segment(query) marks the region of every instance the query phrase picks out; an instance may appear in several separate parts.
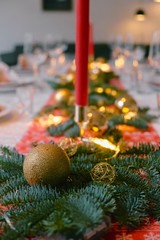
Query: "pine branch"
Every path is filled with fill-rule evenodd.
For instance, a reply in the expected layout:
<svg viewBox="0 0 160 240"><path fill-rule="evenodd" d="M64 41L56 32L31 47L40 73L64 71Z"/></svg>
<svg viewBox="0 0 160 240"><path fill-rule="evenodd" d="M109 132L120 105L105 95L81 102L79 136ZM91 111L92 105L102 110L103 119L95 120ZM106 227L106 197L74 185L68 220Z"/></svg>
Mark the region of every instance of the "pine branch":
<svg viewBox="0 0 160 240"><path fill-rule="evenodd" d="M131 154L129 155L135 154L139 155L142 154L146 154L144 155L149 154L155 152L157 150L158 150L159 147L152 144L147 143L149 144L139 143L137 145L131 146L133 147L126 150L124 154Z"/></svg>
<svg viewBox="0 0 160 240"><path fill-rule="evenodd" d="M122 225L126 225L132 228L142 225L146 218L150 216L160 220L160 213L159 209L160 201L160 191L159 187L160 183L160 151L159 147L151 145L140 145L121 153L115 158L111 158L113 153L105 149L88 144L83 144L79 146L75 155L71 157L71 171L70 180L62 187L57 190L46 186L28 186L23 178L23 174L20 170L22 162L18 165L20 157L17 153L12 154L12 150L4 149L4 153L0 157L4 163L1 172L1 180L6 177L0 188L3 194L0 202L7 206L11 204L11 207L5 212L13 225L14 229L9 227L3 214L0 215L0 220L5 229L5 233L2 240L17 239L23 239L27 236L31 235L46 234L50 235L58 233L62 233L66 236L77 237L86 235L91 232L104 222L106 215L110 215ZM104 183L96 183L91 180L90 171L95 164L105 160L106 156L111 157L106 161L115 168L116 176L112 186L108 186ZM15 158L15 168L6 165ZM7 175L11 177L11 179L7 179ZM5 158L7 163L5 165ZM19 175L15 175L19 172Z"/></svg>
<svg viewBox="0 0 160 240"><path fill-rule="evenodd" d="M133 126L140 129L147 129L148 127L148 126L147 122L143 119L139 117L138 116L128 120L125 120L123 116L115 115L117 116L114 116L110 119L109 119L108 123L109 127L113 127L118 125L123 124L130 126Z"/></svg>
<svg viewBox="0 0 160 240"><path fill-rule="evenodd" d="M20 171L15 170L17 169L10 169L12 170L8 169L6 170L4 169L0 169L0 184L3 183L5 183L8 179L13 177L14 176L18 177L16 178L22 177L23 173Z"/></svg>
<svg viewBox="0 0 160 240"><path fill-rule="evenodd" d="M160 206L159 208L160 204L160 192L159 185L157 186L155 188L155 186L149 189L148 190L147 195L149 199L150 203L150 205L148 207L148 212L149 212L151 217L156 218L158 220L160 220Z"/></svg>
<svg viewBox="0 0 160 240"><path fill-rule="evenodd" d="M145 193L143 191L139 191L139 189L135 188L127 188L127 185L122 188L119 186L117 190L118 194L116 200L117 209L114 214L115 219L119 222L120 225L126 225L131 228L135 228L140 225L144 223L145 219L149 216L146 209L149 203L148 202L146 199Z"/></svg>
<svg viewBox="0 0 160 240"><path fill-rule="evenodd" d="M1 201L1 202L3 205L7 205L11 203L16 206L17 206L20 204L25 204L28 202L40 201L42 199L47 199L54 198L59 195L58 194L57 191L52 189L52 188L44 186L40 186L36 185L37 186L31 186L25 185L19 188L12 189L12 191L7 193L6 195L2 196Z"/></svg>
<svg viewBox="0 0 160 240"><path fill-rule="evenodd" d="M64 89L74 90L74 86L72 82L68 82L64 84L64 83L55 82L55 80L47 80L47 81L52 88L56 90L57 89L66 88Z"/></svg>
<svg viewBox="0 0 160 240"><path fill-rule="evenodd" d="M26 180L25 182L24 176L20 175L21 176L14 176L10 178L7 179L7 181L0 185L0 190L1 196L5 195L9 192L11 191L15 191L15 185L18 189L19 188L22 186L27 185Z"/></svg>
<svg viewBox="0 0 160 240"><path fill-rule="evenodd" d="M80 130L78 124L72 119L69 120L62 124L60 124L57 126L52 126L48 127L47 131L49 135L54 136L61 136L63 135L69 137L67 136L75 137L80 136Z"/></svg>
<svg viewBox="0 0 160 240"><path fill-rule="evenodd" d="M32 209L32 212L27 212L27 214L26 218L20 218L15 222L13 224L15 230L8 228L3 235L1 239L4 240L23 239L27 236L34 234L36 232L43 231L42 226L43 225L40 224L43 219L47 218L49 214L53 211L53 207L54 205L52 201L45 201L40 204L40 206L36 206L38 207ZM41 225L41 228L38 227L40 227Z"/></svg>
<svg viewBox="0 0 160 240"><path fill-rule="evenodd" d="M24 155L20 154L14 149L10 149L9 147L1 146L0 149L1 154L0 157L0 161L5 162L11 163L10 164L14 162L16 164L14 165L21 166L23 165L24 158Z"/></svg>
<svg viewBox="0 0 160 240"><path fill-rule="evenodd" d="M50 236L54 234L64 232L65 236L75 238L81 237L91 231L93 227L98 226L104 218L104 214L101 208L101 202L102 200L105 206L106 203L106 211L113 211L115 207L115 203L112 197L111 193L108 193L109 187L97 185L91 185L86 187L79 190L74 191L70 191L68 194L57 201L54 212L50 215L49 219L44 222L47 232ZM63 212L63 220L61 216ZM113 189L110 188L110 191L113 191ZM106 197L107 193L110 196Z"/></svg>

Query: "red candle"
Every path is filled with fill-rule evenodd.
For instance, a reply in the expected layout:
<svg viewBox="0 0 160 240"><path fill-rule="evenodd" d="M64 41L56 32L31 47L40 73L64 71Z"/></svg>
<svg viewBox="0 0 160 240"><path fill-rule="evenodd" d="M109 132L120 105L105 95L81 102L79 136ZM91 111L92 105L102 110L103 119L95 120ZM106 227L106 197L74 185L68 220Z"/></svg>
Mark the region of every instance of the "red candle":
<svg viewBox="0 0 160 240"><path fill-rule="evenodd" d="M91 22L89 25L89 47L88 52L89 58L92 58L90 59L94 58L94 48L93 33L93 26Z"/></svg>
<svg viewBox="0 0 160 240"><path fill-rule="evenodd" d="M89 0L76 0L76 74L75 93L75 97L76 105L83 107L83 106L87 106L88 102L88 53L89 33Z"/></svg>

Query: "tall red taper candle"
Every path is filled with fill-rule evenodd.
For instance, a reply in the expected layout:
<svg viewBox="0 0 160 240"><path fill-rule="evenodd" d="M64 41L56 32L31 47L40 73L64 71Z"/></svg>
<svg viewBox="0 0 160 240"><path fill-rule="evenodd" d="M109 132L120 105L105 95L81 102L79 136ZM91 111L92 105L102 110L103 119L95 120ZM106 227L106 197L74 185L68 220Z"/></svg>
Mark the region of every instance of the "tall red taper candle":
<svg viewBox="0 0 160 240"><path fill-rule="evenodd" d="M89 47L88 51L89 59L93 60L94 56L94 47L93 32L93 25L90 21L89 28Z"/></svg>
<svg viewBox="0 0 160 240"><path fill-rule="evenodd" d="M75 92L75 96L76 110L75 115L76 113L75 120L78 121L84 121L83 117L85 109L88 103L88 53L89 33L89 0L76 0L76 75ZM79 113L77 113L77 108L78 110ZM80 115L82 116L77 116Z"/></svg>

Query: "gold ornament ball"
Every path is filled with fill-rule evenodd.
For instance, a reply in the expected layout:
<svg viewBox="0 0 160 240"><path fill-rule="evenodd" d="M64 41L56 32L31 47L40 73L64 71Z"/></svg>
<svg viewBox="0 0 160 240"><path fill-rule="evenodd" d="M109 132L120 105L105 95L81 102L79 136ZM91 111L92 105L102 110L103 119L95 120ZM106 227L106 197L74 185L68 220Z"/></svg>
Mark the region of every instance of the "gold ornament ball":
<svg viewBox="0 0 160 240"><path fill-rule="evenodd" d="M107 121L105 115L96 108L91 106L91 107L88 108L88 114L87 112L89 124L91 127L98 127L99 129L105 126L106 126Z"/></svg>
<svg viewBox="0 0 160 240"><path fill-rule="evenodd" d="M114 167L109 164L106 162L101 162L97 164L92 168L91 173L92 180L99 182L105 182L106 184L110 184L114 181L115 177L115 171Z"/></svg>
<svg viewBox="0 0 160 240"><path fill-rule="evenodd" d="M125 95L124 96L120 96L116 99L115 104L116 107L120 110L122 114L129 114L127 113L132 112L136 114L138 111L138 107L136 102L131 96Z"/></svg>
<svg viewBox="0 0 160 240"><path fill-rule="evenodd" d="M73 156L77 152L78 146L78 145L75 139L71 138L67 138L67 137L63 139L59 144L60 147L66 152L69 157Z"/></svg>
<svg viewBox="0 0 160 240"><path fill-rule="evenodd" d="M45 143L47 144L37 144L39 145L33 147L29 153L26 156L24 160L23 166L23 170L24 176L29 185L43 184L46 185L56 186L63 183L67 178L69 176L70 170L70 160L65 151L57 145L53 144Z"/></svg>
<svg viewBox="0 0 160 240"><path fill-rule="evenodd" d="M57 104L62 105L68 105L69 102L71 97L72 97L72 92L70 90L63 88L58 90L55 92L54 98Z"/></svg>

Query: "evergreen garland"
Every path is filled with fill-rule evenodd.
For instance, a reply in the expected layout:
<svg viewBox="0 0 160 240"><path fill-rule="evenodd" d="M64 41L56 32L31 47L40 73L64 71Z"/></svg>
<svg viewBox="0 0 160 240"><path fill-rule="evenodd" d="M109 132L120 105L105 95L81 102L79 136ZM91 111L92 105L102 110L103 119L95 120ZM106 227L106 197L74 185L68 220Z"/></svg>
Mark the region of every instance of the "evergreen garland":
<svg viewBox="0 0 160 240"><path fill-rule="evenodd" d="M60 124L56 126L49 126L47 129L47 133L48 131L49 135L54 136L61 136L63 135L67 137L75 137L80 136L80 129L77 123L71 118L72 119L70 119L64 123Z"/></svg>
<svg viewBox="0 0 160 240"><path fill-rule="evenodd" d="M116 126L122 124L128 125L129 126L133 126L140 129L146 129L148 128L148 124L146 120L138 116L136 117L134 117L130 119L125 119L124 116L118 115L116 115L109 119L108 124L111 127Z"/></svg>
<svg viewBox="0 0 160 240"><path fill-rule="evenodd" d="M61 234L67 238L82 239L105 221L108 215L114 221L118 221L120 225L127 226L130 228L135 228L145 223L149 216L159 220L160 218L160 212L159 208L160 202L160 150L159 146L141 144L125 151L119 153L118 157L113 157L113 152L95 145L92 149L90 144L81 144L78 149L75 155L71 157L71 175L63 187L53 188L49 186L29 186L26 182L24 178L22 169L23 165L24 156L19 154L14 150L4 147L1 148L0 162L1 167L0 172L0 190L1 194L0 204L8 207L7 211L1 210L0 221L4 229L4 233L1 238L2 240L23 239L28 236L52 236L56 234ZM91 179L90 172L93 166L100 162L105 162L107 157L107 162L114 167L116 172L116 178L112 184L108 185L103 182L96 183Z"/></svg>

